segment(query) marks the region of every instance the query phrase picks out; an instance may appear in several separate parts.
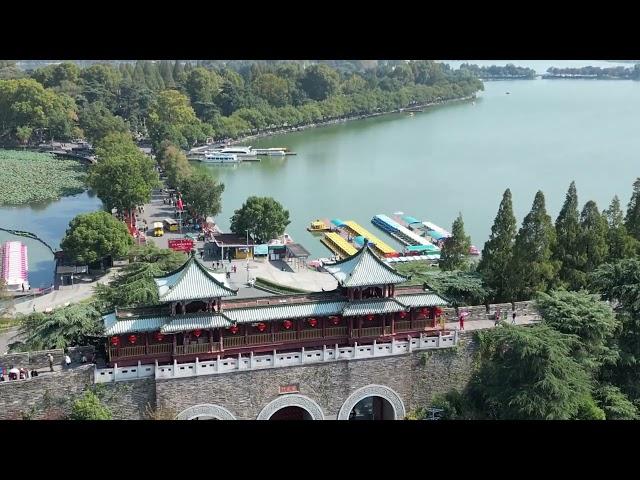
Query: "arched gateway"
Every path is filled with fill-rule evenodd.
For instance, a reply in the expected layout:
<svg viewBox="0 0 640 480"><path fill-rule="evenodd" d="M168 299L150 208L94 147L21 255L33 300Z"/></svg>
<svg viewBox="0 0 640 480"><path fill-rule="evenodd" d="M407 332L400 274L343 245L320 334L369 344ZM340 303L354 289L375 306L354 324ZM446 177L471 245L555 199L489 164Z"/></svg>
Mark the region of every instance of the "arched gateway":
<svg viewBox="0 0 640 480"><path fill-rule="evenodd" d="M230 411L223 407L211 404L201 404L186 409L176 416L176 420L191 420L201 418L205 418L223 420L236 420L236 418Z"/></svg>
<svg viewBox="0 0 640 480"><path fill-rule="evenodd" d="M371 397L381 399L380 406L384 411L381 419L386 419L401 420L405 418L406 412L403 401L395 391L385 386L372 384L361 388L352 393L347 399L341 407L337 417L338 420L349 420L356 405L365 400Z"/></svg>
<svg viewBox="0 0 640 480"><path fill-rule="evenodd" d="M274 400L265 406L259 414L256 420L268 420L280 410L291 407L297 407L303 410L307 413L310 420L324 420L324 414L320 406L315 401L305 396L296 394L294 395L285 395Z"/></svg>

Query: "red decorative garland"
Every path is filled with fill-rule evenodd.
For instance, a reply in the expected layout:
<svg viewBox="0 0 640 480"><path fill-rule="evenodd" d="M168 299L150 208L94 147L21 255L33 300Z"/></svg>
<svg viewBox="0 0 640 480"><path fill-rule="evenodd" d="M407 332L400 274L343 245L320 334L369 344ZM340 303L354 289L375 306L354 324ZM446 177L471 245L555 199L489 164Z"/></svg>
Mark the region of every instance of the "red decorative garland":
<svg viewBox="0 0 640 480"><path fill-rule="evenodd" d="M201 336L202 331L200 329L196 329L193 333L196 338L199 338L197 337Z"/></svg>
<svg viewBox="0 0 640 480"><path fill-rule="evenodd" d="M313 318L310 318L308 322L310 326L315 328L318 322L317 323L317 319Z"/></svg>
<svg viewBox="0 0 640 480"><path fill-rule="evenodd" d="M162 333L158 332L155 335L155 339L159 342L160 342L164 339L164 335Z"/></svg>
<svg viewBox="0 0 640 480"><path fill-rule="evenodd" d="M368 321L372 321L374 319L374 315L370 314L368 315L366 316L368 317L366 317Z"/></svg>
<svg viewBox="0 0 640 480"><path fill-rule="evenodd" d="M230 328L231 333L235 335L239 330L238 326L236 325L232 325Z"/></svg>
<svg viewBox="0 0 640 480"><path fill-rule="evenodd" d="M263 332L266 328L266 324L262 322L260 322L259 324L258 322L257 329L261 332Z"/></svg>
<svg viewBox="0 0 640 480"><path fill-rule="evenodd" d="M403 311L402 310L399 314L400 318L403 319L407 317L407 312Z"/></svg>
<svg viewBox="0 0 640 480"><path fill-rule="evenodd" d="M114 346L118 346L120 343L120 338L116 336L113 336L111 339L111 344Z"/></svg>
<svg viewBox="0 0 640 480"><path fill-rule="evenodd" d="M333 318L332 316L332 321L333 325L338 325L340 322L340 318L336 316L334 316Z"/></svg>
<svg viewBox="0 0 640 480"><path fill-rule="evenodd" d="M283 327L287 330L291 329L293 323L289 320L285 320L283 323Z"/></svg>
<svg viewBox="0 0 640 480"><path fill-rule="evenodd" d="M422 315L426 315L428 314L428 310L426 307L421 309L421 313Z"/></svg>
<svg viewBox="0 0 640 480"><path fill-rule="evenodd" d="M135 344L137 340L137 339L136 335L131 334L128 338L129 343L131 344Z"/></svg>

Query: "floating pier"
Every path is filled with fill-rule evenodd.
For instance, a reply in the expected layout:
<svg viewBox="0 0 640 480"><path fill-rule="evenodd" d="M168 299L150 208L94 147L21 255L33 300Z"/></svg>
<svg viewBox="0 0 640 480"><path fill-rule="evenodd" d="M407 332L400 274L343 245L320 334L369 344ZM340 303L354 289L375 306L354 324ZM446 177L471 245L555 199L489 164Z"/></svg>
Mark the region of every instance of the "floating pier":
<svg viewBox="0 0 640 480"><path fill-rule="evenodd" d="M417 252L435 254L440 252L439 248L427 239L410 230L383 214L377 214L372 219L372 223L383 231L408 247L406 251L414 253Z"/></svg>
<svg viewBox="0 0 640 480"><path fill-rule="evenodd" d="M365 229L354 221L346 221L344 224L344 228L351 234L355 236L361 236L366 238L368 242L374 244L374 250L382 256L386 258L399 256L399 253L387 244Z"/></svg>
<svg viewBox="0 0 640 480"><path fill-rule="evenodd" d="M342 259L346 258L358 252L358 250L354 247L341 236L337 233L333 232L330 232L325 234L321 241L327 248L337 255Z"/></svg>

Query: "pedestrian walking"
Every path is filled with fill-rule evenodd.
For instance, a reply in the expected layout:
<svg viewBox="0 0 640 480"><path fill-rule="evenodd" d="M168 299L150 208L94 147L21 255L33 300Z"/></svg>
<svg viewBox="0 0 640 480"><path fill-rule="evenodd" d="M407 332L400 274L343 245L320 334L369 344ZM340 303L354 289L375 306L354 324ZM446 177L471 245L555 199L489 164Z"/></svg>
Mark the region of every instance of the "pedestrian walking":
<svg viewBox="0 0 640 480"><path fill-rule="evenodd" d="M516 312L514 311L512 315L512 322L510 323L515 324L516 324Z"/></svg>
<svg viewBox="0 0 640 480"><path fill-rule="evenodd" d="M54 371L53 366L54 359L51 353L49 353L47 357L48 359L49 364L50 372L53 372Z"/></svg>
<svg viewBox="0 0 640 480"><path fill-rule="evenodd" d="M464 317L465 317L462 313L459 317L459 330L464 330Z"/></svg>
<svg viewBox="0 0 640 480"><path fill-rule="evenodd" d="M494 320L495 320L494 325L495 326L497 326L499 324L500 320L500 309L496 309Z"/></svg>
<svg viewBox="0 0 640 480"><path fill-rule="evenodd" d="M69 367L71 363L71 359L69 355L67 353L64 358L66 367Z"/></svg>

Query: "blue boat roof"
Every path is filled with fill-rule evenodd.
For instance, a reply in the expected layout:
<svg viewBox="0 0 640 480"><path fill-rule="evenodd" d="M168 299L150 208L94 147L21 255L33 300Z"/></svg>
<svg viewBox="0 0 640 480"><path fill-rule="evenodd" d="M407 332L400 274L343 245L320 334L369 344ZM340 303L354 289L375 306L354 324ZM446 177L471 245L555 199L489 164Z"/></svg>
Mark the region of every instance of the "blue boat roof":
<svg viewBox="0 0 640 480"><path fill-rule="evenodd" d="M268 255L268 246L267 244L264 244L260 245L255 245L254 248L254 254L257 255Z"/></svg>
<svg viewBox="0 0 640 480"><path fill-rule="evenodd" d="M417 223L421 223L419 220L413 217L408 215L405 215L401 218L409 224Z"/></svg>
<svg viewBox="0 0 640 480"><path fill-rule="evenodd" d="M428 235L435 239L435 240L439 240L446 237L445 235L438 232L432 230L428 230Z"/></svg>
<svg viewBox="0 0 640 480"><path fill-rule="evenodd" d="M341 220L337 218L333 219L332 218L331 223L332 223L337 226L340 227L345 225L345 223Z"/></svg>

